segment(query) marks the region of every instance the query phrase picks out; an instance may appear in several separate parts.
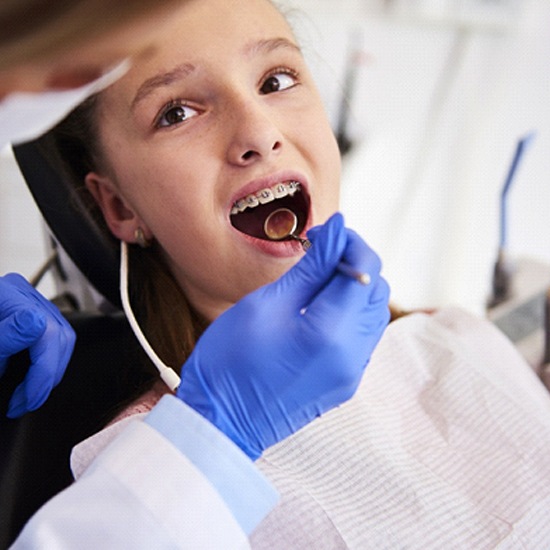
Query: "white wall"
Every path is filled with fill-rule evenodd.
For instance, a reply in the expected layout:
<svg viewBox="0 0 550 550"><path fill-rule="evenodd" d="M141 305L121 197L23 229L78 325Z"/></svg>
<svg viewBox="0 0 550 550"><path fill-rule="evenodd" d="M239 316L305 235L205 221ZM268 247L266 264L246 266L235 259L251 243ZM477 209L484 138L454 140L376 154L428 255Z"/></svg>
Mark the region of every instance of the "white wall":
<svg viewBox="0 0 550 550"><path fill-rule="evenodd" d="M509 195L509 253L513 260L528 256L550 263L549 215L550 203L550 3L545 0L478 2L474 0L379 2L380 6L391 6L385 11L372 8L376 2L348 2L353 16L344 18L330 3L317 2L325 11L316 10L322 53L339 77L346 52L340 32L359 30L366 59L362 65L352 101L355 118L352 130L359 140L350 155L346 156L341 205L350 225L359 231L381 254L396 302L409 307L457 303L478 312L483 311L490 288L491 272L498 244L499 197L518 139L533 129L538 133L521 164ZM328 81L327 104L334 116L334 86L326 72L318 71L322 84Z"/></svg>
<svg viewBox="0 0 550 550"><path fill-rule="evenodd" d="M550 1L544 0L500 1L501 9L480 11L479 6L498 6L500 2L446 1L288 0L310 14L306 16L291 16L320 86L332 121L336 123L345 64L353 35L363 54L352 99L351 133L357 143L345 160L341 205L350 225L360 232L382 256L395 300L408 307L456 303L481 312L489 290L490 272L497 249L498 197L518 138L532 129L538 133L522 164L510 195L509 251L514 257L531 256L550 262L548 211L550 207ZM37 213L12 164L4 155L0 162L0 273L15 269L30 277L44 260L43 237Z"/></svg>

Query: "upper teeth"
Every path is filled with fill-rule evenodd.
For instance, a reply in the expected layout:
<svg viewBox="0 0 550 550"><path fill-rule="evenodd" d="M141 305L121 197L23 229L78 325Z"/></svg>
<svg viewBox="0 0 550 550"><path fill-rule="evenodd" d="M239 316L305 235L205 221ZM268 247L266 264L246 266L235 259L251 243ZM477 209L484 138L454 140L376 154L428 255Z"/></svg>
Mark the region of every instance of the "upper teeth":
<svg viewBox="0 0 550 550"><path fill-rule="evenodd" d="M280 182L271 187L262 189L252 194L250 194L236 201L233 206L231 211L231 215L238 214L248 208L254 208L261 204L265 204L274 200L284 197L288 195L293 196L296 192L301 190L301 184L296 181L290 181L288 182Z"/></svg>

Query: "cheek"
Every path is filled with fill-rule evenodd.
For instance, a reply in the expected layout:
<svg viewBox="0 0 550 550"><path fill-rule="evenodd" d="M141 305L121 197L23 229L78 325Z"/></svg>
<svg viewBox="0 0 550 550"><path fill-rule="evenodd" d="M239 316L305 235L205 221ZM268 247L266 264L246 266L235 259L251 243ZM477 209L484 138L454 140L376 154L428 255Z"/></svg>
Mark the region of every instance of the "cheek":
<svg viewBox="0 0 550 550"><path fill-rule="evenodd" d="M316 172L317 190L317 211L324 219L336 211L339 207L341 172L341 158L337 143L331 128L323 116L322 122L315 125L311 137L314 144L312 152Z"/></svg>
<svg viewBox="0 0 550 550"><path fill-rule="evenodd" d="M190 201L198 199L196 192L192 192L193 181L188 171L183 168L181 159L176 159L171 155L149 149L141 151L137 148L122 152L121 146L114 169L115 177L121 191L142 218L146 221L157 219L167 221L175 218L182 208L191 207Z"/></svg>
<svg viewBox="0 0 550 550"><path fill-rule="evenodd" d="M309 155L315 165L320 167L323 171L327 171L336 176L335 181L339 182L341 167L341 158L336 139L324 107L320 99L314 100L306 111L308 116L303 117L301 123L295 125L300 129L302 137L302 146L305 150L310 149Z"/></svg>
<svg viewBox="0 0 550 550"><path fill-rule="evenodd" d="M136 200L142 218L162 247L170 251L170 256L177 256L180 250L197 247L204 252L205 241L211 240L216 233L219 217L216 212L213 191L210 178L199 171L190 169L188 165L182 166L181 161L157 165L156 169L150 169L143 175L139 185L142 187Z"/></svg>
<svg viewBox="0 0 550 550"><path fill-rule="evenodd" d="M196 194L188 193L184 187L176 187L159 184L153 192L146 193L141 196L139 202L141 217L163 248L169 247L176 250L183 242L185 247L190 243L196 242L204 232L204 221L206 217L205 209L198 200Z"/></svg>

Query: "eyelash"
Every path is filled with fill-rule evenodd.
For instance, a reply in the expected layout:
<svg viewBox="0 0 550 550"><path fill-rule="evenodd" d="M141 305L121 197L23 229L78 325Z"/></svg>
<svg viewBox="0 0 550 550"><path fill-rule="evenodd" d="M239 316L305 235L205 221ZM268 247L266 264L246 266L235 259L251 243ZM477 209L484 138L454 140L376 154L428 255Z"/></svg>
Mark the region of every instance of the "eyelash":
<svg viewBox="0 0 550 550"><path fill-rule="evenodd" d="M295 70L285 66L281 66L275 68L270 71L261 79L259 88L261 89L266 83L269 79L277 75L282 74L292 77L295 81L293 85L280 91L283 91L289 89L299 84L300 77L299 72Z"/></svg>
<svg viewBox="0 0 550 550"><path fill-rule="evenodd" d="M273 93L290 89L299 84L299 74L296 70L281 66L271 70L261 79L259 88L262 89L269 79L278 75L286 75L292 77L294 83L290 86L281 90L274 90L271 92L266 92L266 96L269 93ZM181 100L172 100L164 106L156 118L154 124L155 128L161 129L174 127L186 121L187 118L178 122L175 122L171 124L162 124L162 120L172 108L179 107L193 109L189 104Z"/></svg>
<svg viewBox="0 0 550 550"><path fill-rule="evenodd" d="M155 128L161 129L176 126L186 121L187 119L193 117L187 117L183 120L169 124L162 124L162 119L173 109L177 107L188 109L197 110L192 107L186 102L181 100L170 100L162 109L156 118L154 124Z"/></svg>

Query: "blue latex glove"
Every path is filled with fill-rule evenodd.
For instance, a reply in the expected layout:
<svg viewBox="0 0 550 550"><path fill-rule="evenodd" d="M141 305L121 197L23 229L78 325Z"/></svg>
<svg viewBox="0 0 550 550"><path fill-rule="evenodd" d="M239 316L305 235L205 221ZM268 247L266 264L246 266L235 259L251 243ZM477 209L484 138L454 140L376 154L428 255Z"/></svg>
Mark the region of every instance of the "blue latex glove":
<svg viewBox="0 0 550 550"><path fill-rule="evenodd" d="M381 262L357 234L345 228L341 214L336 214L323 226L313 229L307 234L314 244L301 261L278 280L246 296L212 323L199 340L193 352L182 368L181 383L176 395L205 417L229 437L252 459L258 458L264 450L295 432L318 416L351 398L356 390L373 351L389 321L389 287L380 274ZM372 282L365 286L335 270L341 259L362 272L369 272Z"/></svg>
<svg viewBox="0 0 550 550"><path fill-rule="evenodd" d="M24 278L16 274L9 274L0 278L0 377L4 374L9 357L25 349L29 348L31 364L25 379L16 389L10 401L8 412L9 417L14 418L36 409L44 403L51 391L61 380L73 350L75 341L74 331L56 307L31 286Z"/></svg>

